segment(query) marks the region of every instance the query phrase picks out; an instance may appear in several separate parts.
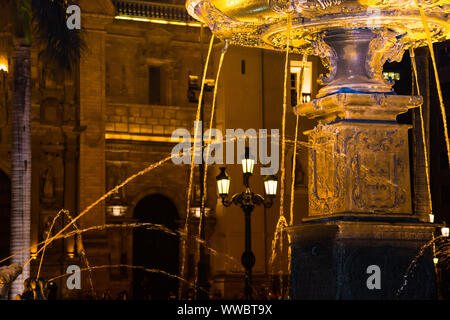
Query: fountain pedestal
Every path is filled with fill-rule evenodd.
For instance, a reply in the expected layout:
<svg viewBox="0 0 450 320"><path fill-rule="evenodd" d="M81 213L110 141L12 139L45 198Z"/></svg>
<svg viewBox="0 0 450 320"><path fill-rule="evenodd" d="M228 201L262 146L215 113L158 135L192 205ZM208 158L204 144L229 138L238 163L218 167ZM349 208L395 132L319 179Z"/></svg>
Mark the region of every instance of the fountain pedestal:
<svg viewBox="0 0 450 320"><path fill-rule="evenodd" d="M418 254L420 247L431 239L431 234L434 229L430 224L399 222L399 220L390 222L372 221L326 221L305 223L290 228L292 247L291 286L291 294L294 299L349 299L353 300L384 299L396 299L396 293L403 283L403 277L412 259ZM413 274L399 299L436 299L435 276L431 253L427 251L418 261ZM372 287L376 282L373 266L379 267L379 287Z"/></svg>
<svg viewBox="0 0 450 320"><path fill-rule="evenodd" d="M423 98L415 96L399 96L392 92L391 85L382 78L382 67L385 61L401 60L403 48L397 37L389 31L354 29L325 33L314 46L317 54L321 56L330 67L330 74L322 79L327 86L320 90L318 98L310 102L296 107L296 114L319 120L319 125L307 133L310 142L308 179L309 215L300 226L290 228L292 252L291 281L293 299L394 299L403 282L403 277L410 263L424 244L431 240L434 227L430 224L421 222L418 215L412 214L408 141L408 125L401 125L396 122L396 116L420 105ZM434 268L430 252L419 260L418 265L401 298L418 299L435 298ZM369 284L377 279L378 283L375 287Z"/></svg>
<svg viewBox="0 0 450 320"><path fill-rule="evenodd" d="M312 146L309 150L309 217L331 216L373 215L390 216L397 215L411 217L411 207L408 140L409 125L398 125L395 120L396 115L418 105L422 100L418 97L401 96L382 94L367 94L340 93L318 99L297 108L300 114L321 120L318 126L306 133Z"/></svg>

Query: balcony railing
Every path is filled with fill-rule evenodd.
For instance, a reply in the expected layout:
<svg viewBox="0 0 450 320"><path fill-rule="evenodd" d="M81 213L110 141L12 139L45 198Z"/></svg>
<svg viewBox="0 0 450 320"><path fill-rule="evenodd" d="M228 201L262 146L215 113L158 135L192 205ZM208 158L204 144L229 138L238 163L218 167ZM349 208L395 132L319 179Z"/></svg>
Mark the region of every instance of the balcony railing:
<svg viewBox="0 0 450 320"><path fill-rule="evenodd" d="M183 22L187 24L194 23L199 23L188 14L184 6L180 5L139 1L128 1L112 0L112 1L116 8L116 16L135 18L158 19L176 22Z"/></svg>

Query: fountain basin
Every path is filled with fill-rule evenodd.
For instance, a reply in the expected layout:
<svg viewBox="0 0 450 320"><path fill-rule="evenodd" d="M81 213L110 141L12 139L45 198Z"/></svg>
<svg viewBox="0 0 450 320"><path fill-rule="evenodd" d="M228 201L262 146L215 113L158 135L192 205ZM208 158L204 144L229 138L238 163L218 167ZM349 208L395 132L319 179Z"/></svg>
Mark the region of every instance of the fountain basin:
<svg viewBox="0 0 450 320"><path fill-rule="evenodd" d="M319 91L319 97L335 93L344 88L363 93L392 93L392 84L384 80L381 74L383 65L387 61L400 61L405 49L426 45L427 37L419 9L414 0L375 0L371 1L337 0L326 1L316 0L271 1L267 0L187 0L186 5L189 14L196 19L205 23L216 36L232 44L286 51L287 43L291 52L296 53L320 56L325 65L329 68L329 74L321 79L327 86ZM449 22L450 6L438 0L430 0L421 4L426 15L432 41L443 41L450 37L450 26Z"/></svg>
<svg viewBox="0 0 450 320"><path fill-rule="evenodd" d="M334 0L330 1L314 0L296 0L292 1L274 0L187 0L186 5L187 10L192 17L206 24L219 37L240 45L262 47L274 49L285 49L288 27L286 22L288 12L292 17L292 26L290 36L291 50L295 52L304 52L310 50L310 42L314 40L315 36L325 31L338 29L365 28L375 29L388 28L403 36L403 41L406 46L420 46L425 44L426 37L418 8L414 0ZM443 41L449 37L450 29L449 21L450 6L441 0L430 0L423 3L424 10L428 18L433 41Z"/></svg>

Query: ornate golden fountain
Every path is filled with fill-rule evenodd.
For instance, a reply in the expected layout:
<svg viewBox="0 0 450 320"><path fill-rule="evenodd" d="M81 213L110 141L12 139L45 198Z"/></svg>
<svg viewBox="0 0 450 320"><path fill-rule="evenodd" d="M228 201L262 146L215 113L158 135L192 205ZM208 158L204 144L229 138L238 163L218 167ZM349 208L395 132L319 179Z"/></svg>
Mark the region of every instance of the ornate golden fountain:
<svg viewBox="0 0 450 320"><path fill-rule="evenodd" d="M364 298L393 298L408 264L419 248L430 239L434 228L427 220L427 212L412 212L408 144L408 126L396 123L396 116L422 104L422 97L396 95L392 88L393 83L384 79L382 72L384 62L401 61L405 50L448 39L450 35L450 0L187 0L186 6L190 15L207 25L216 36L233 44L319 56L330 71L319 80L325 85L314 100L298 105L295 109L296 114L319 120L318 127L307 133L312 147L309 151L309 216L301 225L290 228L292 243L292 297L297 298ZM422 267L423 272L415 278L426 284L415 292L405 294L410 298L433 298L433 265L429 256ZM383 274L389 274L391 279L385 282L382 289L370 291L366 286L366 268L370 265L380 265Z"/></svg>
<svg viewBox="0 0 450 320"><path fill-rule="evenodd" d="M289 48L291 52L320 56L331 70L328 76L322 79L329 86L323 89L319 96L331 93L342 87L349 87L358 90L374 92L389 92L391 85L383 81L381 70L385 61L401 59L404 49L426 45L427 39L416 0L274 0L188 0L186 6L190 15L206 24L216 36L233 44L280 50L286 50L288 33L290 35ZM422 6L427 17L433 42L448 39L450 33L449 15L450 11L450 2L445 0L422 0ZM356 42L358 47L351 51L358 53L358 57L352 56L350 61L346 61L347 56L343 53L345 42ZM289 14L292 18L291 26L286 22ZM354 70L355 63L360 69Z"/></svg>

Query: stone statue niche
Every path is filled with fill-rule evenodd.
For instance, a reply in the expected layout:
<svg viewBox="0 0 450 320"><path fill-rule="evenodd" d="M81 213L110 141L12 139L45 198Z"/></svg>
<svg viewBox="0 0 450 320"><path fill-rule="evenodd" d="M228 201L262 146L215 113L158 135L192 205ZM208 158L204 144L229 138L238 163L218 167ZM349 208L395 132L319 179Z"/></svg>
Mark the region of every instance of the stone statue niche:
<svg viewBox="0 0 450 320"><path fill-rule="evenodd" d="M40 200L41 206L45 209L58 209L63 205L62 201L63 189L63 182L64 168L60 151L56 151L54 152L42 152L40 175Z"/></svg>

